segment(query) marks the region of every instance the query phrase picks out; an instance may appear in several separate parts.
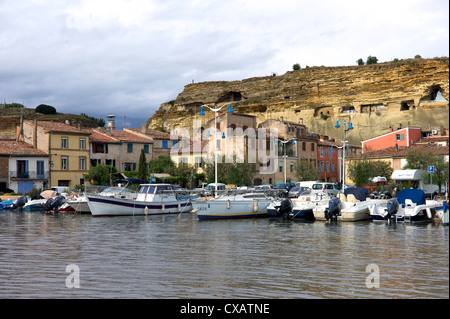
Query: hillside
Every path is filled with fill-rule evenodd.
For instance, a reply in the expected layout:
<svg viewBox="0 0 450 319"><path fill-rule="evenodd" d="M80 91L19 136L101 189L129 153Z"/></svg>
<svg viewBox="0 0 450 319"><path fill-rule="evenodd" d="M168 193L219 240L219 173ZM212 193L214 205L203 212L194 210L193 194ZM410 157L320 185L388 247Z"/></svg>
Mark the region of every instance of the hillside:
<svg viewBox="0 0 450 319"><path fill-rule="evenodd" d="M92 120L84 117L80 115L58 113L50 115L36 113L34 108L0 108L0 137L12 138L16 138L16 127L20 125L20 116L23 115L24 120L32 120L36 119L42 121L53 121L65 123L67 120L73 125L82 128L93 128L97 127L96 123Z"/></svg>
<svg viewBox="0 0 450 319"><path fill-rule="evenodd" d="M207 116L201 117L197 116L203 103L209 105L231 103L235 111L257 116L257 124L269 119L277 119L281 118L294 122L302 121L312 132L341 138L343 132L334 128L336 120L346 119L353 122L354 130L349 132L347 136L350 142L357 144L362 140L386 133L391 125L395 129L399 127L412 126L432 127L449 126L449 59L445 57L432 59L410 59L369 65L332 67L312 67L288 72L282 75L250 78L239 81L222 81L187 84L175 100L161 104L160 108L147 122L148 128L163 127L168 130L178 127L192 128L192 119L200 119L204 123L215 115L205 108Z"/></svg>

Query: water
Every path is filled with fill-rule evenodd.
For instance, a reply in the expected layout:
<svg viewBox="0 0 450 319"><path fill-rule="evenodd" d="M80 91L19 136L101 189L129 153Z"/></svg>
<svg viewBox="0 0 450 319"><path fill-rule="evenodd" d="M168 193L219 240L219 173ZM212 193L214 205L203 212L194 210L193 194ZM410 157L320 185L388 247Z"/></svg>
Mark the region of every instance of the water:
<svg viewBox="0 0 450 319"><path fill-rule="evenodd" d="M419 225L384 225L369 221L350 223L302 222L273 219L211 221L198 221L195 215L190 213L167 216L95 218L88 215L50 215L38 213L2 212L0 216L0 298L326 298L449 298L449 227L435 224ZM72 274L65 271L68 264L79 267L79 288L67 288L65 279ZM379 288L368 288L365 281L372 273L365 270L369 264L379 268Z"/></svg>

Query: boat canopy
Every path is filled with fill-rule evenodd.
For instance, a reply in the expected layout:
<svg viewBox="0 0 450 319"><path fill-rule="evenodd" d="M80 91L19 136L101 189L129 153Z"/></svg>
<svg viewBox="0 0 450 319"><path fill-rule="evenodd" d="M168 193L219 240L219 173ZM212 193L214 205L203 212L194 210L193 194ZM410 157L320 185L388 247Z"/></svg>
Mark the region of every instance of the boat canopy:
<svg viewBox="0 0 450 319"><path fill-rule="evenodd" d="M397 201L401 204L405 204L405 199L409 199L414 203L418 205L422 205L426 204L425 193L423 190L419 189L403 189L398 192Z"/></svg>
<svg viewBox="0 0 450 319"><path fill-rule="evenodd" d="M392 174L390 179L400 181L405 180L421 180L423 176L424 171L422 170L413 169L411 170L395 170Z"/></svg>
<svg viewBox="0 0 450 319"><path fill-rule="evenodd" d="M164 191L171 191L173 190L170 184L143 184L140 189L139 192L139 193L144 194L159 194Z"/></svg>
<svg viewBox="0 0 450 319"><path fill-rule="evenodd" d="M357 187L355 188L348 188L344 190L344 195L346 196L349 194L353 194L357 200L361 201L365 201L368 196L369 198L369 193L367 188L363 187Z"/></svg>

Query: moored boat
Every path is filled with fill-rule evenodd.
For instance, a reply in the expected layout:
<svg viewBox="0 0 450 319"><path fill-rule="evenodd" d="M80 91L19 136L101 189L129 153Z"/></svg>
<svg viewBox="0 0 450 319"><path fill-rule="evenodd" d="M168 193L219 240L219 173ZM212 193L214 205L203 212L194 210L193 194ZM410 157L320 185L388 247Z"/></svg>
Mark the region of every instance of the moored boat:
<svg viewBox="0 0 450 319"><path fill-rule="evenodd" d="M436 214L436 208L439 206L437 202L427 202L425 198L425 192L420 189L403 189L398 192L397 198L390 199L386 204L376 205L370 208L371 219L375 221L400 222L412 222L410 223L427 222L432 221Z"/></svg>
<svg viewBox="0 0 450 319"><path fill-rule="evenodd" d="M286 219L293 219L316 220L314 212L319 206L326 204L331 197L326 193L312 193L308 192L302 194L296 198L284 199L278 199L272 202L268 209L269 215L272 217L282 217Z"/></svg>
<svg viewBox="0 0 450 319"><path fill-rule="evenodd" d="M94 217L101 216L124 216L147 215L174 214L189 212L193 209L190 200L178 200L170 184L141 184L139 191L135 198L124 198L110 197L98 195L86 195L88 204L91 212Z"/></svg>
<svg viewBox="0 0 450 319"><path fill-rule="evenodd" d="M273 197L269 196L262 192L252 192L250 193L238 193L224 194L215 198L204 200L197 200L193 201L193 205L198 217L200 220L211 219L225 219L248 218L268 217L267 208L274 199Z"/></svg>

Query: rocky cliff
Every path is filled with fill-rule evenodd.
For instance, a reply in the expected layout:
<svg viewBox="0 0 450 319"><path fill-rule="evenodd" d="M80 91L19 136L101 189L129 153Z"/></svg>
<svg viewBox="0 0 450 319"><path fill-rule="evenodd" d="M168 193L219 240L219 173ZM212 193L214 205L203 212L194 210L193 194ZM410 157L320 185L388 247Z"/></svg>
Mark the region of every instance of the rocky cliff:
<svg viewBox="0 0 450 319"><path fill-rule="evenodd" d="M351 121L355 129L346 133L350 142L356 144L363 140L386 133L391 125L395 130L399 127L416 126L427 128L449 126L449 58L412 59L370 65L334 67L312 67L288 72L283 75L251 78L238 81L205 82L186 85L184 89L175 100L162 104L159 109L147 122L148 128L163 127L168 130L179 127L192 128L192 119L201 119L203 123L215 115L205 107L206 116L202 117L197 116L202 104L210 105L232 103L234 111L255 115L258 123L271 119L281 118L293 122L301 121L308 127L310 132L341 138L344 131L334 128L337 119Z"/></svg>

